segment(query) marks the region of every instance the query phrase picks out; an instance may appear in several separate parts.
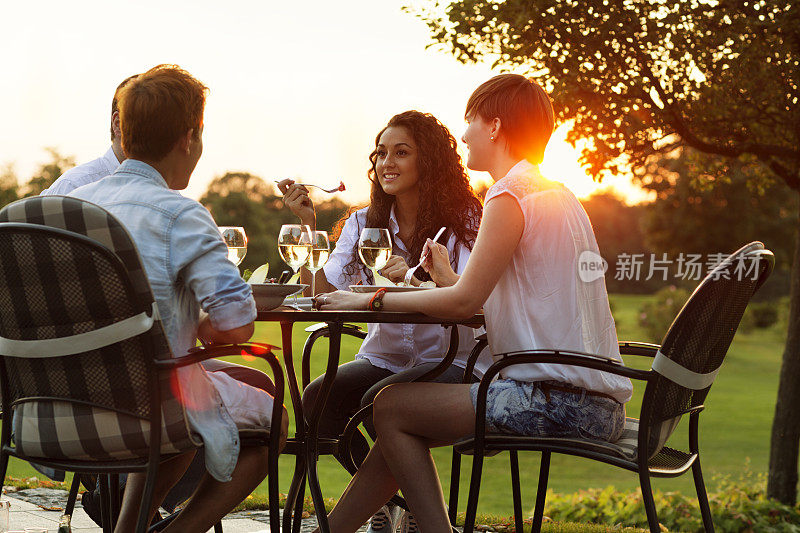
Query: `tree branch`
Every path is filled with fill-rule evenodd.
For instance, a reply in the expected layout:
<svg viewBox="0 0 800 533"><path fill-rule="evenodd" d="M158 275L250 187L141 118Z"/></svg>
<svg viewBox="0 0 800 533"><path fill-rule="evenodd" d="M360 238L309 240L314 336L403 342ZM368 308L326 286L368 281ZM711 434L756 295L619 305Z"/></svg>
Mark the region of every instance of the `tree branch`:
<svg viewBox="0 0 800 533"><path fill-rule="evenodd" d="M703 140L692 132L689 126L683 119L679 110L669 101L668 96L659 82L649 62L638 50L637 56L643 68L647 70L666 112L665 117L667 121L683 139L686 144L702 152L730 157L738 157L744 154L752 154L762 160L792 188L796 189L800 188L800 179L786 167L775 161L776 157L786 159L795 159L800 160L800 151L779 146L759 143L744 143L740 145L720 145ZM647 91L641 91L655 108L660 108Z"/></svg>
<svg viewBox="0 0 800 533"><path fill-rule="evenodd" d="M768 161L767 163L771 170L785 181L784 182L792 189L800 191L800 177L797 173L792 171L773 158Z"/></svg>

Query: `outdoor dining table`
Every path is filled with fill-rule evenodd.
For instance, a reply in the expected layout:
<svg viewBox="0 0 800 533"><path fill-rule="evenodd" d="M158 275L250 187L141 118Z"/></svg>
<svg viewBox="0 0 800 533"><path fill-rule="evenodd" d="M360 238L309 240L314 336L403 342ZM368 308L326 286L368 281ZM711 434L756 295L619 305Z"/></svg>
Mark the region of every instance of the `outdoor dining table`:
<svg viewBox="0 0 800 533"><path fill-rule="evenodd" d="M450 342L447 354L438 365L415 381L425 381L433 379L449 367L458 351L459 338L457 325L483 325L483 314L463 319L452 319L438 318L419 313L339 310L306 311L283 307L274 310L258 312L257 321L280 322L282 335L282 351L286 372L286 378L293 407L296 425L296 435L289 439L283 453L296 454L295 470L284 508L283 532L299 531L304 483L307 479L320 530L325 533L330 531L317 472L317 460L320 453L332 453L338 445L338 439L318 439L318 424L339 365L342 332L348 324L371 323L436 324L450 328ZM320 322L328 325L329 346L326 370L312 412L307 414L303 412L302 395L295 372L292 349L292 339L293 327L296 322Z"/></svg>

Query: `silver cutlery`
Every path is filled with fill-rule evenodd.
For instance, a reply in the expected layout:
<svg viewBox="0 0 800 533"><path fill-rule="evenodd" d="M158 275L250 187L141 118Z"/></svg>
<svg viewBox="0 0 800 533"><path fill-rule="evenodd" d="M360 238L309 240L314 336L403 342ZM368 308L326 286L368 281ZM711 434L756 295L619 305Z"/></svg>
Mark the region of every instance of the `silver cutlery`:
<svg viewBox="0 0 800 533"><path fill-rule="evenodd" d="M415 266L407 271L404 277L403 286L409 286L412 278L417 268L419 268L423 264L427 257L427 253L423 253L419 263ZM433 239L433 242L436 242L441 236L444 232L446 228L445 227L441 227Z"/></svg>
<svg viewBox="0 0 800 533"><path fill-rule="evenodd" d="M345 186L342 180L336 188L327 189L321 186L313 184L301 183L294 183L297 185L308 187L314 187L323 191L327 193L333 193L343 191L345 191ZM281 182L277 180L273 180L277 184Z"/></svg>

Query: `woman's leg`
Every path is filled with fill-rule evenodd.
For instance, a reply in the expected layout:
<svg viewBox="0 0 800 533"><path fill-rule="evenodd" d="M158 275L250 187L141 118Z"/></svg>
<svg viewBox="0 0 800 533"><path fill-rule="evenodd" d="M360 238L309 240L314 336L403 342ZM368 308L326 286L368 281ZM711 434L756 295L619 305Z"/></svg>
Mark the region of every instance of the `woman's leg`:
<svg viewBox="0 0 800 533"><path fill-rule="evenodd" d="M375 398L380 391L387 386L396 383L406 383L411 382L433 369L438 363L431 362L421 364L407 370L391 375L372 386L364 395L361 400L361 408L374 402ZM464 369L455 365L451 365L432 381L438 383L463 383ZM354 446L353 457L356 464L361 464L369 451L366 447L359 449ZM374 439L376 434L371 417L364 422L364 426ZM390 501L386 503L391 513L395 513L395 505ZM479 381L478 377L473 376L471 381Z"/></svg>
<svg viewBox="0 0 800 533"><path fill-rule="evenodd" d="M382 389L391 384L400 383L409 383L433 369L439 363L423 363L412 368L388 376L369 388L366 393L362 396L361 403L361 408L374 402L377 395ZM463 383L464 369L455 365L451 365L431 382L457 384ZM371 420L364 423L371 435L375 435L374 427ZM478 382L480 377L472 376L472 382Z"/></svg>
<svg viewBox="0 0 800 533"><path fill-rule="evenodd" d="M475 414L469 392L469 385L460 385L426 383L394 384L384 389L376 398L374 417L378 440L328 518L333 532L351 532L356 530L400 488L422 530L426 532L451 532L450 524L446 511L444 499L430 451L431 447L449 444L474 432Z"/></svg>
<svg viewBox="0 0 800 533"><path fill-rule="evenodd" d="M346 426L352 416L360 407L361 399L365 392L376 383L394 374L390 371L373 365L366 359L359 359L339 366L324 409L319 420L319 437L334 438L339 436ZM307 386L302 395L304 413L308 418L313 408L323 380L321 375ZM369 450L369 445L364 438L358 434L354 436L353 446L354 454L360 458L364 458Z"/></svg>

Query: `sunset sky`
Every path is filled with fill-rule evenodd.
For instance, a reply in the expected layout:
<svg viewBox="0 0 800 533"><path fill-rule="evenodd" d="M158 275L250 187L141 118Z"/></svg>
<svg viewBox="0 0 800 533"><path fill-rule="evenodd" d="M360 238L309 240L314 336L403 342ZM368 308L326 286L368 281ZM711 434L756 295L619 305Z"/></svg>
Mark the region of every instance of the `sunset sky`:
<svg viewBox="0 0 800 533"><path fill-rule="evenodd" d="M476 86L498 72L485 65L463 65L437 48L426 48L430 41L426 25L400 9L406 3L397 0L283 3L251 1L220 2L204 0L72 1L17 2L4 6L0 24L0 44L4 66L0 82L0 167L11 163L18 177L25 179L48 157L43 148L52 146L81 163L102 155L108 149L110 101L117 84L126 77L161 63L177 63L210 87L205 116L204 152L186 194L198 199L212 178L230 170L249 171L267 180L293 177L321 184L336 184L342 178L348 189L343 200L360 203L368 198L366 170L375 135L392 115L412 108L435 114L460 139L466 125L463 119L465 102ZM578 151L564 142L564 126L554 134L541 169L546 176L563 182L581 197L598 188L576 163ZM614 185L631 204L645 195L625 177L604 181L603 186ZM490 179L485 173L472 173L476 184Z"/></svg>

